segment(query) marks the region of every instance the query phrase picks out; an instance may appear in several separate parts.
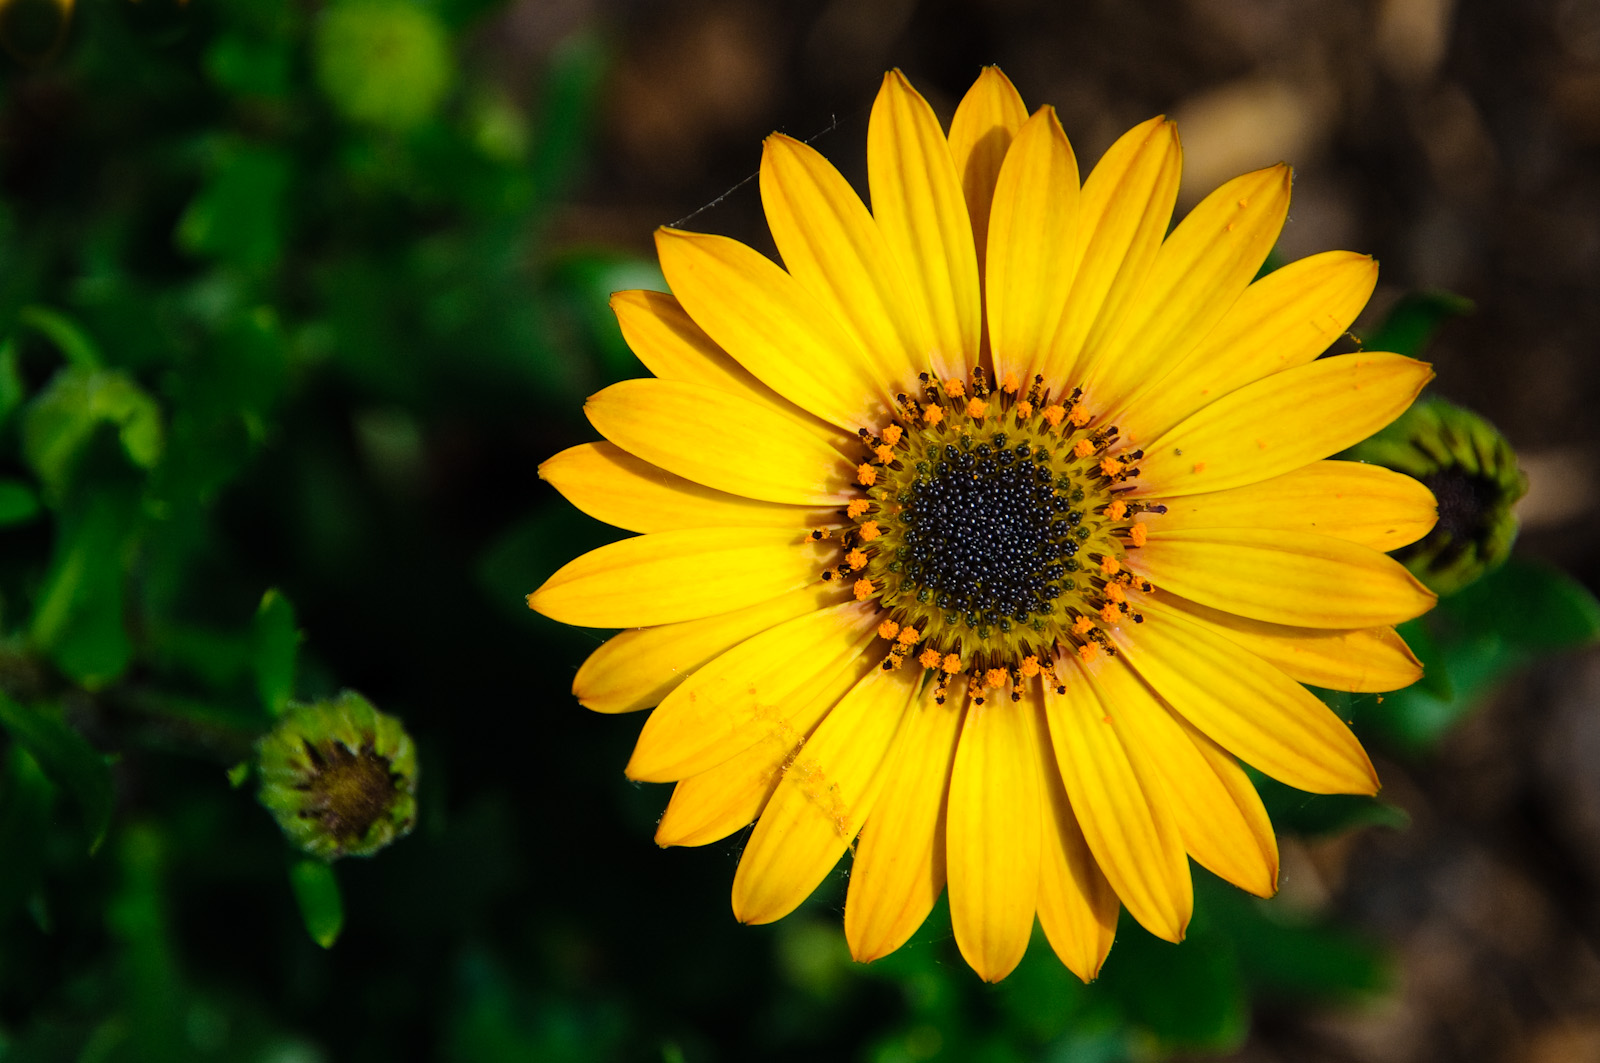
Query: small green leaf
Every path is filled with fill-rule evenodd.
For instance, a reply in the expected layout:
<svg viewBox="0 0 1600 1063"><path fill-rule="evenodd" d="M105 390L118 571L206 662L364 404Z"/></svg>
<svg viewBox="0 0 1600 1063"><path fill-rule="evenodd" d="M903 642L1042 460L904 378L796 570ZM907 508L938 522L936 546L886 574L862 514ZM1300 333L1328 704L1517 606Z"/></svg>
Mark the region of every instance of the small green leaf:
<svg viewBox="0 0 1600 1063"><path fill-rule="evenodd" d="M18 743L27 748L52 782L73 795L81 809L90 838L89 852L94 852L102 842L109 826L114 803L114 791L109 764L105 757L64 721L58 710L36 706L25 706L0 693L0 723Z"/></svg>
<svg viewBox="0 0 1600 1063"><path fill-rule="evenodd" d="M263 705L272 716L280 716L294 695L297 651L301 636L295 624L295 615L291 603L277 589L269 589L264 595L255 617L253 658L258 692Z"/></svg>
<svg viewBox="0 0 1600 1063"><path fill-rule="evenodd" d="M136 515L137 498L129 491L106 487L64 511L45 580L37 596L29 631L30 644L48 655L65 674L87 685L97 686L119 676L131 658L132 648L123 620L124 586L124 562Z"/></svg>
<svg viewBox="0 0 1600 1063"><path fill-rule="evenodd" d="M14 742L5 753L0 779L0 853L4 854L3 870L0 874L0 918L7 918L26 902L37 886L50 833L50 817L56 789L35 758L21 742Z"/></svg>
<svg viewBox="0 0 1600 1063"><path fill-rule="evenodd" d="M116 425L124 452L134 465L144 469L153 468L163 454L164 434L159 405L126 374L116 370L94 370L73 366L60 371L26 409L22 429L24 456L41 479L48 499L56 502L66 493L78 462L99 424Z"/></svg>
<svg viewBox="0 0 1600 1063"><path fill-rule="evenodd" d="M344 918L340 891L332 866L320 860L308 858L296 861L290 869L291 885L306 928L311 938L323 948L331 948L341 933Z"/></svg>
<svg viewBox="0 0 1600 1063"><path fill-rule="evenodd" d="M1441 326L1449 319L1471 313L1475 305L1466 298L1444 291L1409 293L1400 299L1379 327L1364 339L1363 346L1368 350L1392 352L1414 357L1421 353Z"/></svg>
<svg viewBox="0 0 1600 1063"><path fill-rule="evenodd" d="M227 770L227 778L231 788L238 789L248 781L252 769L250 761L241 761Z"/></svg>
<svg viewBox="0 0 1600 1063"><path fill-rule="evenodd" d="M22 523L31 519L38 514L40 507L39 499L31 486L20 480L5 478L0 480L0 526L8 526Z"/></svg>
<svg viewBox="0 0 1600 1063"><path fill-rule="evenodd" d="M20 373L16 343L12 340L8 339L0 344L0 426L4 425L11 415L22 403L26 397L26 387Z"/></svg>
<svg viewBox="0 0 1600 1063"><path fill-rule="evenodd" d="M71 319L55 310L40 306L26 306L18 314L19 323L30 326L48 338L61 352L71 366L86 370L98 370L105 362L93 340Z"/></svg>
<svg viewBox="0 0 1600 1063"><path fill-rule="evenodd" d="M196 255L214 257L247 272L262 272L276 266L282 256L289 218L289 195L293 172L289 155L274 148L223 142L216 146L209 179L179 221L175 240L185 250Z"/></svg>

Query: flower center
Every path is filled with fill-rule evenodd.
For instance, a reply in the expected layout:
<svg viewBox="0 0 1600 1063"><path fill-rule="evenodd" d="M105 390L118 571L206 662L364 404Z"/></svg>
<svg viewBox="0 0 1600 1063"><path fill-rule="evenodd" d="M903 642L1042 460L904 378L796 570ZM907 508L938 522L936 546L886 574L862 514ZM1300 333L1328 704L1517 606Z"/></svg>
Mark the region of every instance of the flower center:
<svg viewBox="0 0 1600 1063"><path fill-rule="evenodd" d="M900 396L901 414L875 435L862 431L871 457L857 469L864 494L849 505L845 562L824 576L851 579L858 599L875 599L886 615L878 633L893 643L883 667L898 668L910 657L940 675L940 692L951 676L965 672L980 690L1010 684L1017 699L1021 680L1051 671L1051 663L1063 650L1088 658L1113 651L1107 628L1143 619L1128 605L1125 588L1154 589L1126 570L1127 550L1144 544L1145 528L1135 517L1160 508L1119 497L1138 474L1139 451L1111 455L1116 428L1088 429L1092 417L1074 393L1054 402L1038 377L1025 397L1009 378L995 391L977 369L969 381L923 379L922 403Z"/></svg>

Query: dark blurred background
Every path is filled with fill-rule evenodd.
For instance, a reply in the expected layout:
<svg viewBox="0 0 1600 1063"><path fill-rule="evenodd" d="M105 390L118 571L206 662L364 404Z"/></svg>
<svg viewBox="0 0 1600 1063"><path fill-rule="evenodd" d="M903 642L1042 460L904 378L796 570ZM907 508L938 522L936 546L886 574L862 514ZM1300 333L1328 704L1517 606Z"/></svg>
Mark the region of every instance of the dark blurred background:
<svg viewBox="0 0 1600 1063"><path fill-rule="evenodd" d="M0 1060L722 1060L773 1059L1121 1061L1177 1055L1257 1061L1600 1061L1600 655L1567 653L1524 671L1428 748L1375 746L1388 806L1284 833L1283 896L1263 907L1205 881L1194 942L1168 951L1126 924L1100 983L1083 990L1037 940L1021 970L999 988L982 987L957 958L942 907L903 953L866 969L850 964L841 944L842 871L801 911L773 927L737 927L726 900L741 841L662 852L649 839L669 791L621 777L639 719L586 714L567 692L576 665L603 638L528 614L521 598L568 558L617 534L571 511L535 474L540 460L588 438L581 398L640 370L604 308L611 289L657 286L651 231L675 222L768 247L754 181L762 137L775 129L809 140L862 188L866 117L884 70L900 66L945 121L983 64L1000 64L1030 106L1055 105L1085 171L1121 131L1158 112L1176 116L1186 152L1181 210L1237 172L1288 159L1297 177L1281 258L1346 247L1381 259L1380 288L1356 333L1372 329L1406 291L1448 289L1476 304L1433 339L1438 391L1494 420L1518 449L1531 481L1519 550L1600 587L1595 491L1600 459L1600 0L1166 0L1162 2L621 0L82 0L67 19L56 0L0 2L0 248L0 477L30 497L0 528L0 688L47 709L112 759L110 831L94 854L70 784L10 758L0 828ZM422 753L416 834L376 857L339 863L346 927L331 951L309 941L283 871L289 859L272 820L224 775L270 722L252 698L251 615L269 586L293 601L303 636L297 692L309 700L350 686L405 721ZM72 406L71 462L50 458L69 369L144 397L114 410ZM144 401L165 428L158 458L129 441Z"/></svg>

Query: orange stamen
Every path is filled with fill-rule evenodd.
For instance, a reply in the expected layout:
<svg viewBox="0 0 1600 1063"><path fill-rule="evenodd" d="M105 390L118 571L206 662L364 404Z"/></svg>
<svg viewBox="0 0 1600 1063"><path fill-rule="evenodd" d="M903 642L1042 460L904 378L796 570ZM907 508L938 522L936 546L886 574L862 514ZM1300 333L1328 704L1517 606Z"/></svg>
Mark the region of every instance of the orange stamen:
<svg viewBox="0 0 1600 1063"><path fill-rule="evenodd" d="M946 393L953 398L960 398L964 396L966 390L964 382L958 378L952 378L943 382L943 386Z"/></svg>
<svg viewBox="0 0 1600 1063"><path fill-rule="evenodd" d="M1037 656L1031 655L1026 657L1020 662L1019 669L1020 675L1024 678L1031 678L1037 675L1041 672L1041 667Z"/></svg>
<svg viewBox="0 0 1600 1063"><path fill-rule="evenodd" d="M1033 404L1026 400L1022 400L1017 403L1015 408L1017 415L1023 418L1030 417L1033 411Z"/></svg>
<svg viewBox="0 0 1600 1063"><path fill-rule="evenodd" d="M986 412L989 404L985 401L977 398L972 398L968 403L966 409L968 416L976 420L982 418Z"/></svg>
<svg viewBox="0 0 1600 1063"><path fill-rule="evenodd" d="M907 626L901 630L898 636L898 641L901 645L909 647L921 640L921 633L914 627Z"/></svg>
<svg viewBox="0 0 1600 1063"><path fill-rule="evenodd" d="M867 521L860 525L858 533L860 538L863 542L869 542L879 537L881 534L877 521Z"/></svg>
<svg viewBox="0 0 1600 1063"><path fill-rule="evenodd" d="M932 669L938 667L942 660L941 656L937 650L930 648L923 651L918 658L918 663L926 669Z"/></svg>
<svg viewBox="0 0 1600 1063"><path fill-rule="evenodd" d="M1079 647L1078 652L1079 658L1085 662L1091 662L1098 656L1100 649L1096 643L1090 642L1084 644Z"/></svg>
<svg viewBox="0 0 1600 1063"><path fill-rule="evenodd" d="M1079 440L1074 444L1073 453L1076 458L1081 459L1089 457L1094 451L1093 445L1088 439L1084 438Z"/></svg>
<svg viewBox="0 0 1600 1063"><path fill-rule="evenodd" d="M1111 502L1106 508L1104 512L1107 517L1112 520L1120 520L1127 514L1127 507L1125 503L1119 499Z"/></svg>
<svg viewBox="0 0 1600 1063"><path fill-rule="evenodd" d="M1075 620L1072 626L1071 630L1073 634L1081 637L1091 630L1094 626L1093 622L1085 615L1079 615Z"/></svg>
<svg viewBox="0 0 1600 1063"><path fill-rule="evenodd" d="M880 445L874 449L874 456L879 463L886 465L890 463L894 460L894 455L892 447L888 445Z"/></svg>
<svg viewBox="0 0 1600 1063"><path fill-rule="evenodd" d="M942 660L941 665L942 670L948 674L953 675L961 671L961 661L958 655L949 652Z"/></svg>
<svg viewBox="0 0 1600 1063"><path fill-rule="evenodd" d="M1007 393L1015 393L1019 386L1015 374L1011 371L1007 371L1001 385L1000 390Z"/></svg>
<svg viewBox="0 0 1600 1063"><path fill-rule="evenodd" d="M853 519L857 518L864 514L871 507L871 503L868 499L858 498L850 501L846 509L847 518Z"/></svg>
<svg viewBox="0 0 1600 1063"><path fill-rule="evenodd" d="M847 565L852 571L856 571L866 566L868 558L864 552L857 548L849 551L846 556L845 560Z"/></svg>
<svg viewBox="0 0 1600 1063"><path fill-rule="evenodd" d="M1147 541L1147 527L1143 522L1139 522L1132 525L1129 530L1131 544L1136 547L1143 547Z"/></svg>
<svg viewBox="0 0 1600 1063"><path fill-rule="evenodd" d="M903 434L903 429L898 425L889 425L883 429L881 435L884 443L891 447L897 445Z"/></svg>
<svg viewBox="0 0 1600 1063"><path fill-rule="evenodd" d="M1085 407L1080 404L1073 407L1070 414L1070 421L1076 427L1082 427L1088 424L1092 417L1089 411Z"/></svg>
<svg viewBox="0 0 1600 1063"><path fill-rule="evenodd" d="M1106 584L1104 589L1106 598L1111 602L1120 604L1126 601L1126 596L1120 584L1112 582Z"/></svg>
<svg viewBox="0 0 1600 1063"><path fill-rule="evenodd" d="M936 404L930 404L923 408L922 414L924 421L930 425L938 424L944 418L944 411L942 407Z"/></svg>
<svg viewBox="0 0 1600 1063"><path fill-rule="evenodd" d="M1109 478L1116 478L1122 470L1121 464L1109 457L1102 460L1099 467L1102 474Z"/></svg>
<svg viewBox="0 0 1600 1063"><path fill-rule="evenodd" d="M1116 558L1109 555L1102 558L1100 567L1102 572L1109 576L1116 575L1120 570L1120 565Z"/></svg>
<svg viewBox="0 0 1600 1063"><path fill-rule="evenodd" d="M853 591L855 598L859 601L863 601L873 596L874 590L871 579L862 578L854 582Z"/></svg>
<svg viewBox="0 0 1600 1063"><path fill-rule="evenodd" d="M1000 668L991 668L985 672L983 679L984 686L988 688L994 688L1003 685L1006 681L1008 677L1006 671Z"/></svg>
<svg viewBox="0 0 1600 1063"><path fill-rule="evenodd" d="M878 636L886 640L890 640L895 638L901 628L898 623L892 619L886 619L878 626Z"/></svg>
<svg viewBox="0 0 1600 1063"><path fill-rule="evenodd" d="M1099 615L1103 623L1110 625L1115 624L1120 621L1121 617L1120 612L1116 606L1111 604L1107 604L1101 608Z"/></svg>
<svg viewBox="0 0 1600 1063"><path fill-rule="evenodd" d="M1066 411L1065 407L1058 404L1052 404L1044 408L1042 413L1046 421L1053 427L1059 426L1066 415Z"/></svg>
<svg viewBox="0 0 1600 1063"><path fill-rule="evenodd" d="M869 464L863 463L857 467L857 478L860 485L869 487L873 486L877 478L877 470Z"/></svg>

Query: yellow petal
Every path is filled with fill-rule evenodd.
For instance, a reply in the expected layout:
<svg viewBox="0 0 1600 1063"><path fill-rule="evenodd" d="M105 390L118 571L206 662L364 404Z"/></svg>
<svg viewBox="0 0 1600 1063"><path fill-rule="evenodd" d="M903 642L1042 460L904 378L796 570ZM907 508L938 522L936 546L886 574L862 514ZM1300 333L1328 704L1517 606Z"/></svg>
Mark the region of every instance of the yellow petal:
<svg viewBox="0 0 1600 1063"><path fill-rule="evenodd" d="M995 983L1012 971L1025 953L1033 926L1039 882L1044 799L1036 766L1041 743L1035 707L993 690L981 705L971 692L951 775L947 824L947 855L951 918L958 948L980 978Z"/></svg>
<svg viewBox="0 0 1600 1063"><path fill-rule="evenodd" d="M830 582L818 582L748 607L695 620L627 631L617 634L589 656L574 678L573 693L586 708L603 713L626 713L655 706L691 674L729 648L762 631L799 616L850 599L849 589Z"/></svg>
<svg viewBox="0 0 1600 1063"><path fill-rule="evenodd" d="M1116 331L1086 355L1081 380L1090 404L1114 424L1128 399L1153 378L1164 376L1222 317L1248 287L1277 238L1288 210L1291 171L1281 165L1234 178L1206 197L1164 241L1145 280Z"/></svg>
<svg viewBox="0 0 1600 1063"><path fill-rule="evenodd" d="M1321 459L1367 437L1402 413L1433 375L1430 366L1395 354L1365 352L1326 358L1270 376L1235 391L1202 409L1148 445L1133 494L1174 496L1227 489L1261 481Z"/></svg>
<svg viewBox="0 0 1600 1063"><path fill-rule="evenodd" d="M910 287L878 226L847 182L819 152L796 140L775 132L765 142L760 172L762 201L775 244L789 272L812 296L817 308L835 318L855 335L875 380L892 394L915 389L918 374L927 370L934 341L923 305L910 299Z"/></svg>
<svg viewBox="0 0 1600 1063"><path fill-rule="evenodd" d="M836 705L797 754L761 816L740 861L731 893L735 917L745 923L767 923L786 915L811 893L838 861L871 812L884 783L884 767L911 698L916 694L922 677L914 668L892 671L874 669Z"/></svg>
<svg viewBox="0 0 1600 1063"><path fill-rule="evenodd" d="M827 543L815 543L802 534L781 529L747 529L727 542L698 529L660 532L629 538L592 550L565 565L527 598L531 608L557 621L578 626L619 628L675 623L739 609L813 583L838 552Z"/></svg>
<svg viewBox="0 0 1600 1063"><path fill-rule="evenodd" d="M1391 625L1416 617L1431 608L1437 598L1394 559L1375 550L1329 536L1267 529L1186 529L1151 534L1145 547L1129 552L1128 567L1168 591L1208 606L1269 623L1306 627L1351 628Z"/></svg>
<svg viewBox="0 0 1600 1063"><path fill-rule="evenodd" d="M1058 391L1080 381L1083 351L1097 349L1129 311L1154 261L1168 227L1181 176L1181 151L1175 125L1161 116L1139 125L1119 138L1091 171L1082 191L1078 237L1073 252L1073 285L1048 355L1038 370Z"/></svg>
<svg viewBox="0 0 1600 1063"><path fill-rule="evenodd" d="M949 148L963 191L974 236L977 263L980 271L984 266L990 215L996 185L1003 161L1014 137L1028 117L1023 101L1015 88L997 66L985 68L959 105L952 121L949 134Z"/></svg>
<svg viewBox="0 0 1600 1063"><path fill-rule="evenodd" d="M1118 732L1129 744L1137 746L1161 788L1188 852L1203 866L1225 880L1259 896L1270 896L1277 890L1278 856L1276 841L1258 796L1233 765L1226 780L1142 679L1120 658L1108 660L1093 676L1102 699L1118 722Z"/></svg>
<svg viewBox="0 0 1600 1063"><path fill-rule="evenodd" d="M853 334L800 283L768 259L743 244L725 237L663 229L657 231L656 242L661 267L676 297L706 334L766 385L798 406L849 432L881 424L892 409L892 388L880 377Z"/></svg>
<svg viewBox="0 0 1600 1063"><path fill-rule="evenodd" d="M1280 671L1216 633L1140 595L1136 605L1146 619L1131 635L1126 626L1113 630L1112 637L1125 659L1172 708L1214 741L1259 770L1293 787L1317 793L1375 793L1379 784L1369 760L1357 739L1327 706Z"/></svg>
<svg viewBox="0 0 1600 1063"><path fill-rule="evenodd" d="M778 417L791 419L850 455L858 453L859 439L780 397L722 349L694 322L673 295L645 290L614 292L610 302L626 342L647 368L658 378L700 384L744 397L763 406Z"/></svg>
<svg viewBox="0 0 1600 1063"><path fill-rule="evenodd" d="M1159 379L1145 383L1117 416L1116 423L1129 438L1140 442L1153 439L1209 403L1259 378L1312 361L1350 327L1370 296L1377 279L1378 264L1368 256L1334 250L1293 262L1254 282L1203 340Z"/></svg>
<svg viewBox="0 0 1600 1063"><path fill-rule="evenodd" d="M1266 623L1206 607L1163 591L1160 601L1274 666L1299 683L1350 692L1380 692L1398 689L1418 680L1423 674L1422 666L1393 628L1387 627L1348 630L1295 627Z"/></svg>
<svg viewBox="0 0 1600 1063"><path fill-rule="evenodd" d="M695 528L722 529L739 527L810 528L839 523L837 507L819 508L764 502L710 488L661 469L607 441L579 445L560 452L539 466L539 475L582 511L602 521L637 533Z"/></svg>
<svg viewBox="0 0 1600 1063"><path fill-rule="evenodd" d="M842 505L854 496L855 467L822 439L789 421L774 418L760 406L740 396L692 383L645 378L621 381L590 397L584 411L593 425L613 443L648 462L708 487L763 501L807 505Z"/></svg>
<svg viewBox="0 0 1600 1063"><path fill-rule="evenodd" d="M1437 518L1437 505L1431 492L1416 480L1381 467L1345 461L1319 461L1271 479L1233 489L1178 497L1166 503L1167 513L1142 517L1152 535L1182 529L1259 528L1329 535L1381 551L1389 551L1420 539L1431 530Z"/></svg>
<svg viewBox="0 0 1600 1063"><path fill-rule="evenodd" d="M1120 906L1117 895L1091 854L1068 798L1051 745L1044 741L1039 751L1044 818L1038 897L1038 916L1042 929L1060 961L1085 982L1095 980L1113 943ZM1044 718L1043 694L1036 691L1030 700L1038 702L1034 710Z"/></svg>
<svg viewBox="0 0 1600 1063"><path fill-rule="evenodd" d="M804 734L792 721L825 675L851 666L876 637L877 609L870 603L851 602L810 613L757 634L707 663L670 693L647 719L625 772L633 780L659 782L674 781L707 771L760 741L781 747L792 747Z"/></svg>
<svg viewBox="0 0 1600 1063"><path fill-rule="evenodd" d="M947 882L945 825L949 781L963 714L964 680L952 682L945 705L937 705L927 690L913 701L880 796L858 840L849 882L844 925L852 956L861 963L877 959L899 948L924 921Z"/></svg>
<svg viewBox="0 0 1600 1063"><path fill-rule="evenodd" d="M887 74L873 108L868 135L868 170L873 216L908 281L907 290L930 325L933 347L927 358L929 366L940 378L963 377L977 361L982 313L972 229L958 174L934 111L897 69Z"/></svg>
<svg viewBox="0 0 1600 1063"><path fill-rule="evenodd" d="M1079 193L1077 163L1053 109L1044 106L1023 124L1007 153L998 178L989 225L985 295L990 343L996 380L1003 381L1009 372L1025 390L1036 365L1041 364L1058 324L1073 280L1069 256L1077 233Z"/></svg>
<svg viewBox="0 0 1600 1063"><path fill-rule="evenodd" d="M1192 911L1192 886L1182 838L1158 786L1136 751L1122 735L1116 707L1103 705L1088 676L1076 660L1063 658L1055 665L1065 695L1046 683L1045 700L1050 735L1065 788L1091 853L1131 915L1154 935L1173 942L1182 940Z"/></svg>
<svg viewBox="0 0 1600 1063"><path fill-rule="evenodd" d="M840 667L817 677L816 686L797 695L785 729L765 731L757 743L715 767L677 782L654 839L661 846L699 846L721 839L756 820L800 746L833 707L870 670L877 667L877 657L866 653Z"/></svg>

